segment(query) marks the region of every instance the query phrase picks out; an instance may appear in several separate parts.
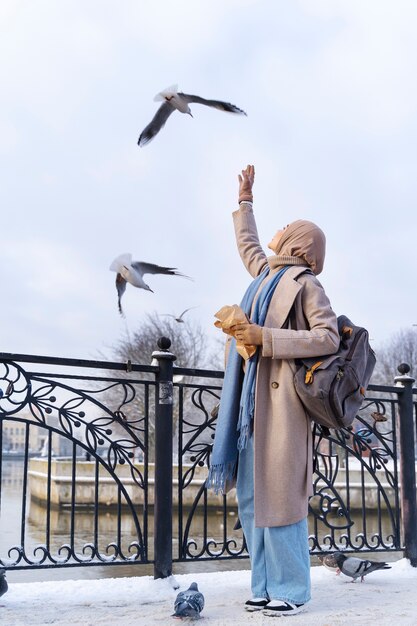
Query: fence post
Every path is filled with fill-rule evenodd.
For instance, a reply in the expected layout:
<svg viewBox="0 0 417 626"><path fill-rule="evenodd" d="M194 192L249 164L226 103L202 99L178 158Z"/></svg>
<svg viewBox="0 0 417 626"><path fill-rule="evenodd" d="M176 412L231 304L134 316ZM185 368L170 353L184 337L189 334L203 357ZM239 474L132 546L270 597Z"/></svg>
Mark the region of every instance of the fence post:
<svg viewBox="0 0 417 626"><path fill-rule="evenodd" d="M161 337L157 343L160 350L153 352L152 357L158 362L159 370L156 375L155 424L154 508L154 578L163 578L171 576L172 572L172 497L173 427L172 423L173 411L173 362L176 358L169 350L171 343L169 338Z"/></svg>
<svg viewBox="0 0 417 626"><path fill-rule="evenodd" d="M401 508L405 550L404 555L410 562L412 566L417 567L417 514L416 491L416 474L414 428L413 411L413 384L416 380L408 375L410 368L409 364L402 363L397 367L401 375L394 378L396 386L403 387L402 391L398 393L399 417L400 445L401 502Z"/></svg>

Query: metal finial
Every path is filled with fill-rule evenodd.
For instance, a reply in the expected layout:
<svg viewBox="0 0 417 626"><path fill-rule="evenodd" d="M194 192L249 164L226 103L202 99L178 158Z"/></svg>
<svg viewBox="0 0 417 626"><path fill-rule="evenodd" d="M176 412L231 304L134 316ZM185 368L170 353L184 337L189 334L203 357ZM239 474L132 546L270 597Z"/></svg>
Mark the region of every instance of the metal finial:
<svg viewBox="0 0 417 626"><path fill-rule="evenodd" d="M171 346L171 341L169 338L165 337L162 337L158 339L157 344L160 349L166 351L168 351Z"/></svg>

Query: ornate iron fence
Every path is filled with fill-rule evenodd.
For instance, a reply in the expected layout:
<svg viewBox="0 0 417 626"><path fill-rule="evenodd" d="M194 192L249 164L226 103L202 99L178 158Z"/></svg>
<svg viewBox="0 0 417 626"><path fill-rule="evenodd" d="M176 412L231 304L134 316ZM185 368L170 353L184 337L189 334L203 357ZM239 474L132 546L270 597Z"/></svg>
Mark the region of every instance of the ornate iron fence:
<svg viewBox="0 0 417 626"><path fill-rule="evenodd" d="M408 429L407 442L413 443L412 399L406 406L402 400L405 388L399 379L404 378L406 385L412 384L412 378L398 377L399 386L387 387L370 385L367 398L352 428L331 432L330 436L324 435L316 454L316 466L314 476L314 496L310 499L309 518L311 554L320 554L326 551L340 549L352 552L398 551L404 549L404 539L401 522L400 481L400 458L407 458L406 465L414 470L414 445L399 456L399 427ZM199 385L194 383L180 383L180 400L185 392L189 392L189 401L194 407L193 421L181 420L179 427L178 456L183 462L178 464L179 532L180 539L177 556L173 560L228 558L241 558L247 555L241 531L235 529L236 502L234 493L216 498L205 490L203 477L207 474L199 469L208 467L216 419L210 415L214 399L219 393L220 389L204 381ZM406 509L415 510L415 485L403 487L403 497L414 497L414 503ZM209 516L210 508L217 514ZM194 496L186 497L189 490ZM186 377L187 371L181 370Z"/></svg>
<svg viewBox="0 0 417 626"><path fill-rule="evenodd" d="M248 558L244 539L238 523L235 491L219 497L206 490L205 484L216 425L215 407L220 395L223 372L173 367L175 356L169 352L170 340L160 339L154 366L0 354L0 566L10 569L153 563L155 577L170 576L173 562ZM311 555L337 549L355 552L385 552L402 550L417 565L417 532L414 442L417 408L407 367L403 365L393 387L370 386L364 405L352 428L325 435L318 447L309 519Z"/></svg>
<svg viewBox="0 0 417 626"><path fill-rule="evenodd" d="M0 535L3 539L1 561L2 566L11 569L148 562L149 425L150 405L154 404L155 376L157 368L122 364L11 355L0 356L0 505ZM127 419L128 408L140 399L141 411ZM106 511L113 511L113 525L111 529L106 528ZM18 489L9 490L11 472ZM126 376L115 377L117 370L125 370ZM97 370L94 375L85 374L85 368ZM57 511L63 512L57 525ZM32 366L25 369L22 364L26 361ZM5 538L9 538L9 545L4 545ZM131 371L128 379L126 369Z"/></svg>

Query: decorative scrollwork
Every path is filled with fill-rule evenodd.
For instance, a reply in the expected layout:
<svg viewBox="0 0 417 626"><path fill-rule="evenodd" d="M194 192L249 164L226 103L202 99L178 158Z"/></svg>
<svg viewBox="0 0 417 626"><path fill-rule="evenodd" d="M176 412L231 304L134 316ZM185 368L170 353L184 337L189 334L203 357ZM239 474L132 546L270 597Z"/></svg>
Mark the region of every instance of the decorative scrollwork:
<svg viewBox="0 0 417 626"><path fill-rule="evenodd" d="M399 544L398 478L395 442L395 421L387 418L386 403L383 399L368 400L351 428L331 432L329 437L324 436L321 446L327 449L327 454L319 451L316 458L317 464L314 480L314 495L310 501L310 512L313 514L315 533L309 537L312 551L320 552L324 548L355 550L392 549ZM319 538L326 526L330 533ZM379 525L376 533L373 529L375 523ZM375 415L386 417L375 419Z"/></svg>
<svg viewBox="0 0 417 626"><path fill-rule="evenodd" d="M15 363L0 363L0 415L13 415L20 411L27 405L31 392L31 381L21 366Z"/></svg>
<svg viewBox="0 0 417 626"><path fill-rule="evenodd" d="M136 395L134 384L123 380L109 383L105 380L101 387L97 389L98 381L88 389L70 387L62 381L52 381L34 374L30 375L25 372L22 367L14 363L3 364L3 381L7 382L7 388L0 400L0 410L4 416L13 415L27 408L32 416L32 423L42 425L82 445L89 454L100 456L100 460L105 463L110 471L115 471L118 465L129 465L132 478L143 489L144 479L142 473L132 461L135 457L135 451L139 451L142 457L147 455L143 436L147 427L147 415L127 421L122 408L133 401ZM120 399L116 408L113 412L105 401L112 395L117 395ZM107 448L106 456L102 450Z"/></svg>
<svg viewBox="0 0 417 626"><path fill-rule="evenodd" d="M142 501L146 502L148 485L147 471L148 465L147 435L149 418L148 413L149 387L153 385L152 381L133 380L62 374L39 374L25 371L21 365L13 362L0 363L0 420L17 420L27 424L26 434L30 425L45 429L49 434L49 442L53 433L72 442L73 456L76 450L84 449L87 459L93 459L96 469L96 481L102 480L98 468L105 470L118 491L118 515L120 525L121 506L130 512L136 534L136 540L130 540L126 554L122 546L120 537L104 546L104 552L99 550L96 540L85 543L80 549L76 548L73 540L51 550L49 546L49 535L46 543L29 548L24 544L11 546L6 562L0 560L0 564L8 567L25 565L36 567L48 564L99 563L145 561L147 550L142 532L136 494L134 503L132 499L132 490L126 487L126 478L130 476L136 489L143 491ZM140 396L142 401L137 405L144 408L132 418L132 412L127 408ZM48 451L44 453L49 468L53 455L52 446L50 442ZM97 521L99 512L96 506L91 518ZM71 533L75 534L74 525L76 517L74 510L74 517L71 521ZM136 462L139 455L142 464ZM143 510L144 522L147 512ZM26 460L25 471L29 468Z"/></svg>
<svg viewBox="0 0 417 626"><path fill-rule="evenodd" d="M73 468L69 483L76 479L76 460L80 450L93 463L95 483L94 531L83 538L81 544L75 542L76 505L74 494L68 507L71 511L68 535L52 548L49 534L44 543L29 548L23 537L21 545L13 545L0 565L38 567L127 562L147 562L147 524L149 453L149 425L152 421L155 380L135 380L132 373L122 378L27 372L18 362L0 362L0 420L25 423L26 440L33 425L48 432L48 439L44 454L50 469L53 455L52 435L57 435L71 442ZM367 398L352 427L335 431L323 436L316 454L313 493L309 503L310 545L312 554L331 549L376 551L400 549L396 419L396 396L384 397L379 388L375 398ZM203 379L190 376L189 382L173 383L179 403L174 405L174 419L178 419L178 478L179 548L178 560L244 558L248 557L242 529L233 527L237 512L235 495L217 496L206 490L205 481L209 467L217 419L214 409L219 399L221 386L208 377ZM111 540L102 538L98 529L98 484L103 472L114 484L118 494L114 502L118 523ZM122 534L121 509L127 510L134 527L133 534ZM26 470L28 465L28 445L26 445Z"/></svg>
<svg viewBox="0 0 417 626"><path fill-rule="evenodd" d="M310 536L311 551L316 553L329 549L367 550L392 549L399 543L399 523L398 504L393 493L398 494L398 477L396 468L395 431L395 421L389 418L387 407L388 401L381 398L366 401L352 427L331 432L330 436L322 435L322 442L316 456L316 467L314 475L313 495L309 503L309 522L314 532ZM184 465L180 478L180 491L185 495L201 472L201 468L208 468L216 424L216 417L211 417L211 407L219 392L201 386L191 392L191 404L195 410L182 420L183 430L180 437L182 459L187 458L190 464ZM209 497L202 485L187 513L183 535L182 558L220 558L234 552L240 556L246 553L243 544L238 538L227 536L197 538L190 535L193 522L202 515L210 519ZM226 518L229 511L235 509L236 503L224 503L224 509L218 506L216 511ZM373 530L376 522L379 530Z"/></svg>

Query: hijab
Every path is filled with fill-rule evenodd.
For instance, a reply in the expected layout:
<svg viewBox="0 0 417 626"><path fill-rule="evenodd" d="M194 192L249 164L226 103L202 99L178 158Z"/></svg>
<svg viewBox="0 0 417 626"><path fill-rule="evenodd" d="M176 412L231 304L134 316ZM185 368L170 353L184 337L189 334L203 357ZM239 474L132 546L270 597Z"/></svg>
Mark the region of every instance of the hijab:
<svg viewBox="0 0 417 626"><path fill-rule="evenodd" d="M267 258L271 269L284 265L308 265L312 270L315 275L320 274L323 268L324 262L326 241L324 233L318 226L311 222L306 220L297 220L289 225L283 232L280 239L274 256Z"/></svg>

